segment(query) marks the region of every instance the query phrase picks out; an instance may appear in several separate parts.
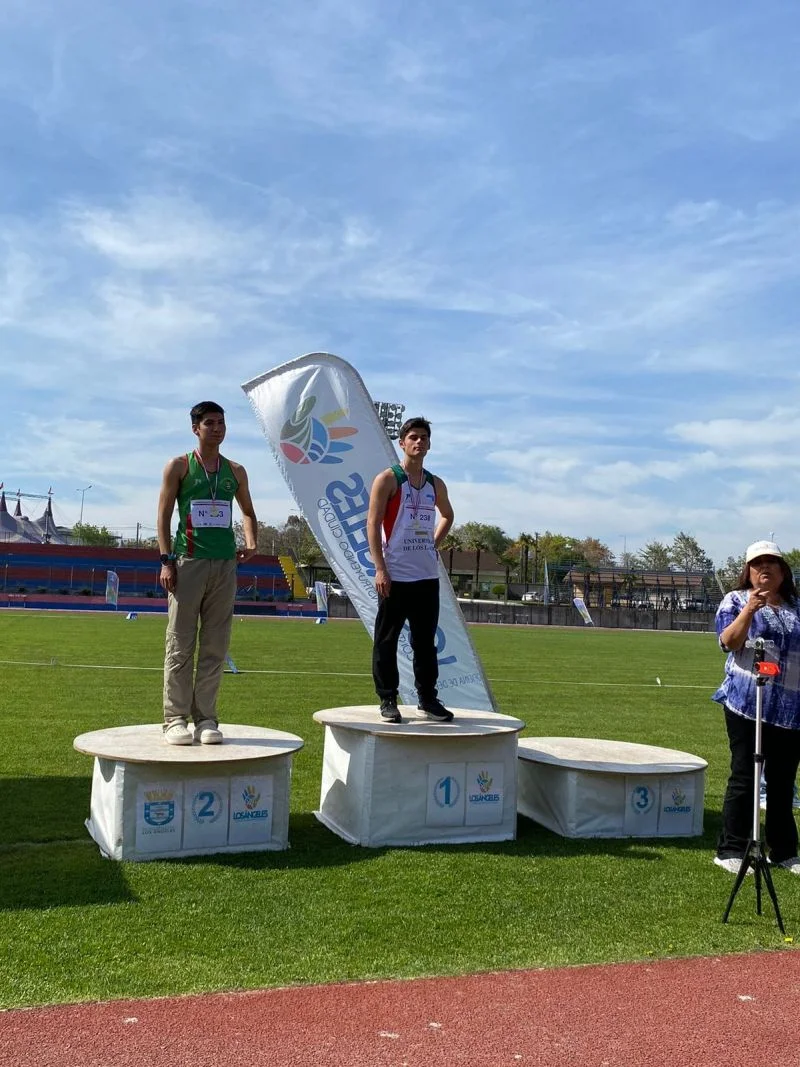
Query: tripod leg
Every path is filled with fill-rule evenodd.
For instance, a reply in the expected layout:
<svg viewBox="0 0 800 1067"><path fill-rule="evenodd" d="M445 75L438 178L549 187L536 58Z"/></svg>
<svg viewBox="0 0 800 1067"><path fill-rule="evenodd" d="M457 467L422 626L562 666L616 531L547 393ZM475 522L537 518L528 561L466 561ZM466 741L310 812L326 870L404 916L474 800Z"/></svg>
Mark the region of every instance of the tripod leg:
<svg viewBox="0 0 800 1067"><path fill-rule="evenodd" d="M775 911L777 923L781 932L785 936L786 932L784 926L769 866L764 857L762 856L759 861L763 868L764 880Z"/></svg>
<svg viewBox="0 0 800 1067"><path fill-rule="evenodd" d="M726 923L732 908L733 903L737 894L752 863L752 847L754 842L751 840L748 845L734 883L722 921Z"/></svg>

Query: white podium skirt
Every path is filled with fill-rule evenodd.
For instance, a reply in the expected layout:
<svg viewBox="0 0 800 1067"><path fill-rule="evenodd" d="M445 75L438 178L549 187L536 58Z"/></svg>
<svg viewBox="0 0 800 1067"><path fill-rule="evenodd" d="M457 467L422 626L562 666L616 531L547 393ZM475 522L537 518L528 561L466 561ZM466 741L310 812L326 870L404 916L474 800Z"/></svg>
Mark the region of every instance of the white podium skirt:
<svg viewBox="0 0 800 1067"><path fill-rule="evenodd" d="M699 836L703 833L704 769L661 774L606 773L521 761L518 789L519 812L561 835L568 837L650 837Z"/></svg>
<svg viewBox="0 0 800 1067"><path fill-rule="evenodd" d="M440 738L433 733L422 736L375 734L330 724L326 725L320 808L315 814L322 823L349 842L372 847L510 840L516 836L517 754L515 732L477 736L455 736L449 731Z"/></svg>
<svg viewBox="0 0 800 1067"><path fill-rule="evenodd" d="M283 849L288 848L288 832L291 755L267 759L209 764L138 763L95 757L93 775L90 816L85 825L105 856L115 860L148 860L210 854Z"/></svg>

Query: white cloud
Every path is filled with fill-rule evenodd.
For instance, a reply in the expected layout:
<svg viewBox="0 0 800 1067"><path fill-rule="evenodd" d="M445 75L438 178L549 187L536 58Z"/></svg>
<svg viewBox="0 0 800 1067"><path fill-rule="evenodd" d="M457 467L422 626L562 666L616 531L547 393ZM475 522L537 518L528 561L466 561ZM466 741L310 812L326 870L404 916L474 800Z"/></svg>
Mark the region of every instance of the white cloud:
<svg viewBox="0 0 800 1067"><path fill-rule="evenodd" d="M783 450L792 451L800 439L800 413L794 408L781 406L773 409L761 418L721 418L676 424L673 428L674 435L680 439L694 444L707 445L735 458L739 462L746 462L753 449L768 449L778 456ZM791 456L787 455L785 460L791 462Z"/></svg>
<svg viewBox="0 0 800 1067"><path fill-rule="evenodd" d="M119 211L76 204L67 210L66 227L86 246L106 257L117 267L142 271L174 271L204 265L219 270L237 248L241 249L236 236L185 197L148 195L137 198Z"/></svg>
<svg viewBox="0 0 800 1067"><path fill-rule="evenodd" d="M0 431L0 472L74 502L75 485L93 483L92 515L129 526L152 512L163 461L187 446L186 410L199 398L216 397L230 411L231 453L253 467L255 501L268 520L283 519L290 501L239 389L240 382L306 351L331 350L352 361L376 398L401 401L434 420L434 466L448 478L459 518L497 522L509 531L552 528L629 545L685 527L721 557L774 527L785 543L800 542L798 444L797 284L800 271L797 126L800 79L792 45L800 15L770 1L755 14L678 5L645 14L616 0L602 12L557 6L546 16L518 3L488 14L484 4L379 6L360 0L323 0L309 8L278 0L266 16L244 1L143 5L124 0L98 11L88 0L66 6L33 0L0 10L0 117L13 150L0 177L0 346L6 419ZM102 470L119 453L138 456L134 465ZM782 472L765 486L762 470Z"/></svg>

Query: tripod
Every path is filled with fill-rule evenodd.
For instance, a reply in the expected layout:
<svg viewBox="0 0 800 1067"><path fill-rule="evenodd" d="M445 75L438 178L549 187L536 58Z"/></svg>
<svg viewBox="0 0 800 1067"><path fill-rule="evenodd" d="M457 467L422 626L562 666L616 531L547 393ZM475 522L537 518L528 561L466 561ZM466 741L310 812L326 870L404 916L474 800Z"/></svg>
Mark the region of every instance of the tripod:
<svg viewBox="0 0 800 1067"><path fill-rule="evenodd" d="M760 638L751 643L755 650L753 669L756 675L756 709L754 755L753 808L752 830L722 921L727 922L735 898L749 870L753 869L756 889L756 910L758 915L762 915L762 898L761 881L762 875L774 908L779 929L785 936L785 930L770 870L761 841L760 786L764 757L762 751L762 721L763 689L768 677L775 677L781 672L778 664L764 660L765 640Z"/></svg>

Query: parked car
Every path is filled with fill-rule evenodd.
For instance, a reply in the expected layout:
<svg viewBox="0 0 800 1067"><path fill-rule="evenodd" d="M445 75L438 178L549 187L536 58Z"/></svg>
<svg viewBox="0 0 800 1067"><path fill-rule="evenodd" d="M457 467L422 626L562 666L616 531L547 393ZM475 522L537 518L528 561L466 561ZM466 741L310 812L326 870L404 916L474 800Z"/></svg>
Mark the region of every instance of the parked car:
<svg viewBox="0 0 800 1067"><path fill-rule="evenodd" d="M347 599L347 594L339 583L331 583L329 587L329 595Z"/></svg>
<svg viewBox="0 0 800 1067"><path fill-rule="evenodd" d="M521 600L524 603L538 603L542 602L542 596L540 593L533 591L522 593Z"/></svg>

